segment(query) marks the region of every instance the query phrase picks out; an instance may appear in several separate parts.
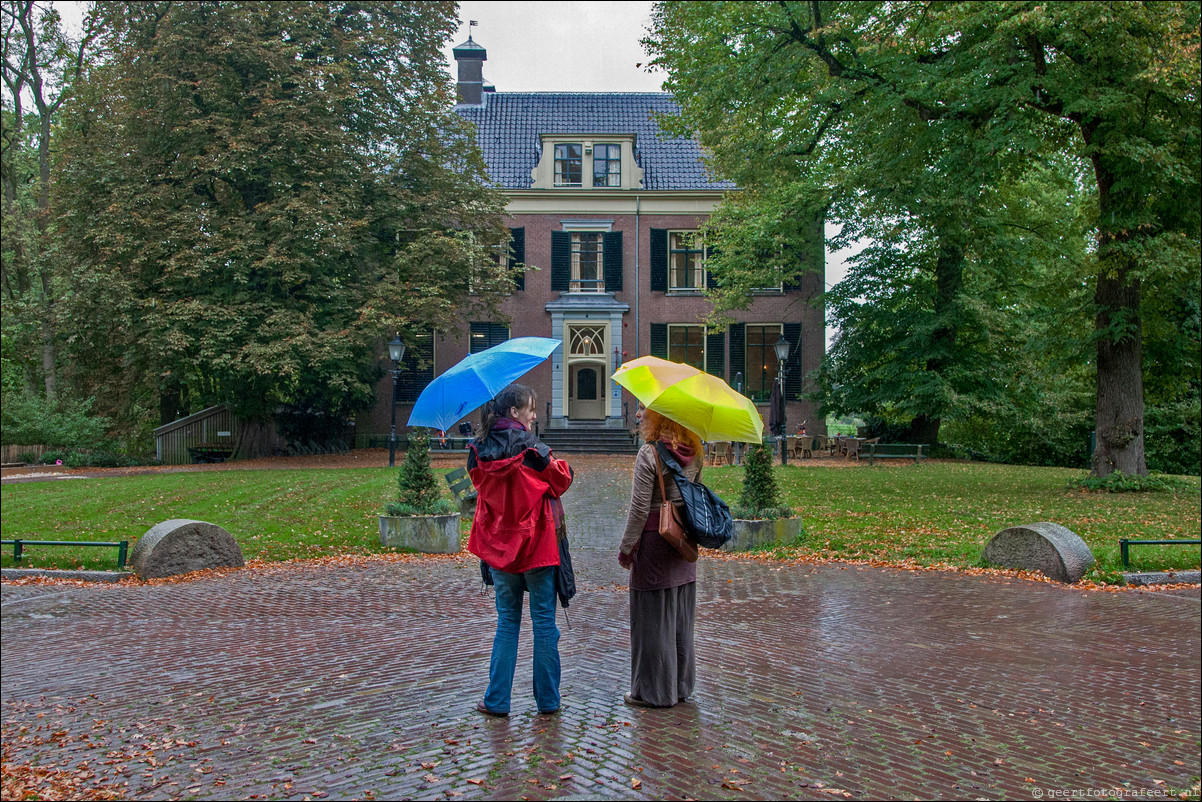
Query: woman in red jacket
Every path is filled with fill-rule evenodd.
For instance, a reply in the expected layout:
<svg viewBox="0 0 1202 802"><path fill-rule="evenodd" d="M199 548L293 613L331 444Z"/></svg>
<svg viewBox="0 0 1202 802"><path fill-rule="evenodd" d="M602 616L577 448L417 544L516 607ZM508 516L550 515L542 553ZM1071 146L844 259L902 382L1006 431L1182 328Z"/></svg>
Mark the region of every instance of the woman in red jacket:
<svg viewBox="0 0 1202 802"><path fill-rule="evenodd" d="M498 620L490 664L488 690L476 709L490 716L504 717L509 713L524 592L530 593L530 611L534 637L533 679L536 704L540 714L556 713L560 706L560 663L556 617L555 567L560 564L556 528L562 522L562 507L558 500L571 484L573 472L565 461L552 457L550 449L529 430L537 417L535 392L525 385L513 384L503 390L483 408L481 436L470 443L467 468L477 492L477 505L467 548L489 566L494 581Z"/></svg>

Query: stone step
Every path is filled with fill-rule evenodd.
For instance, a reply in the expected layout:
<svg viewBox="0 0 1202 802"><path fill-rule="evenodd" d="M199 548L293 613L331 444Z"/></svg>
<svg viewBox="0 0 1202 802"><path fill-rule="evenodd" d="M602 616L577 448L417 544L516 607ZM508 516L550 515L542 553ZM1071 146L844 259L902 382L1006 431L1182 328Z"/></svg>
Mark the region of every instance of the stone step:
<svg viewBox="0 0 1202 802"><path fill-rule="evenodd" d="M637 453L637 447L634 440L626 430L599 427L591 428L553 429L542 430L539 437L556 452L565 453L609 453L632 454Z"/></svg>

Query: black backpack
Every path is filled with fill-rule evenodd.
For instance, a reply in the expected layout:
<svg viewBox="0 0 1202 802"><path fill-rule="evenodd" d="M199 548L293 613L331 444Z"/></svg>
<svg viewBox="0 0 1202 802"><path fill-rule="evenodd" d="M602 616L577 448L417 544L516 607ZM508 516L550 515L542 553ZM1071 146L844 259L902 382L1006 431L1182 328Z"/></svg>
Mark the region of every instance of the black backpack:
<svg viewBox="0 0 1202 802"><path fill-rule="evenodd" d="M688 480L683 474L681 467L668 449L661 442L655 442L656 450L664 465L670 470L683 499L682 509L686 531L702 547L718 549L733 537L733 520L728 505L704 484Z"/></svg>

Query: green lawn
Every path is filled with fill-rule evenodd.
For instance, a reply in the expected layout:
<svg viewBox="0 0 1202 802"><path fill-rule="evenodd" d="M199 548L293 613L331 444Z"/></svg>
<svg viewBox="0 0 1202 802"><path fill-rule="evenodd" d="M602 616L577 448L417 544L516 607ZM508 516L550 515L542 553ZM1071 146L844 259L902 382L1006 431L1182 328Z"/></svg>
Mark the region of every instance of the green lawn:
<svg viewBox="0 0 1202 802"><path fill-rule="evenodd" d="M800 554L977 567L986 541L1004 527L1044 520L1067 525L1087 542L1099 562L1086 578L1113 583L1120 570L1118 539L1198 538L1202 523L1199 479L1190 477L1188 489L1173 493L1107 494L1068 489L1068 482L1085 474L1081 471L965 463L942 462L911 465L832 467L801 465L775 469L787 503L800 511L807 533L800 547L777 550L782 557ZM2 491L3 539L135 540L156 523L171 518L191 518L218 523L236 536L247 558L277 559L386 552L379 544L376 515L395 493L396 470L376 469L226 471L181 473L4 485ZM114 568L117 550L31 546L22 565L65 568ZM1198 568L1199 547L1133 547L1132 565L1134 569ZM707 468L706 481L728 501L736 500L743 475L740 467ZM13 565L11 547L5 547L2 565Z"/></svg>
<svg viewBox="0 0 1202 802"><path fill-rule="evenodd" d="M387 501L396 496L396 469L340 469L336 470L240 470L188 473L172 473L108 478L13 484L2 487L3 538L110 541L129 540L131 545L154 524L171 518L197 519L216 523L234 534L247 559L285 560L290 558L387 552L379 543L377 517ZM116 549L30 546L22 565L40 567L113 569L116 563ZM1 562L6 567L13 565L12 547L6 546Z"/></svg>
<svg viewBox="0 0 1202 802"><path fill-rule="evenodd" d="M1121 571L1118 539L1197 539L1202 525L1201 483L1197 477L1187 477L1188 488L1175 492L1109 494L1069 489L1069 481L1087 475L1081 470L952 462L835 468L809 465L776 467L778 482L787 504L800 511L806 532L802 548L780 551L857 559L912 560L924 565L942 562L964 567L979 567L985 543L1002 528L1047 520L1070 528L1088 544L1098 563L1085 578L1114 583ZM1131 569L1198 568L1201 561L1199 546L1132 547ZM737 498L742 479L741 467L707 468L706 483L729 501Z"/></svg>

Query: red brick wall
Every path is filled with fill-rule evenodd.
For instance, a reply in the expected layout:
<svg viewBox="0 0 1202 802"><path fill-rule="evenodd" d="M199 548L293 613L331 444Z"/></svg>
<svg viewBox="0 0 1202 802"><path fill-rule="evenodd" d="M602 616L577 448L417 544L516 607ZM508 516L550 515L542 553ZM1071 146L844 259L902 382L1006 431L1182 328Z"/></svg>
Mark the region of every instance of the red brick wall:
<svg viewBox="0 0 1202 802"><path fill-rule="evenodd" d="M563 230L561 220L613 220L613 230L623 232L623 290L615 293L615 299L631 306L623 322L623 361L649 354L651 323L692 323L704 320L712 305L702 296L672 296L650 290L650 232L651 228L679 230L696 229L706 217L698 215L641 215L637 218L633 215L520 215L509 218L506 225L525 228L525 290L514 293L501 307L510 318L510 336L550 336L552 318L545 305L561 295L550 289L551 255L551 232ZM813 307L805 300L821 294L824 278L820 273L803 276L801 291L756 297L750 308L738 314L742 322L800 322L802 326L802 366L805 373L817 368L825 349L824 310ZM436 337L435 375L439 375L467 355L469 322L465 320L461 330ZM378 405L356 423L359 433L388 433L391 378L386 376L377 386ZM522 379L538 392L540 421L544 416L551 396L551 368L548 360ZM817 421L816 409L810 401L790 401L786 407L791 431L803 420ZM402 431L412 406L403 404L397 407L398 432ZM824 423L807 429L812 433L826 432ZM623 391L623 401L634 401ZM730 365L728 353L723 364ZM636 247L638 270L636 283Z"/></svg>

